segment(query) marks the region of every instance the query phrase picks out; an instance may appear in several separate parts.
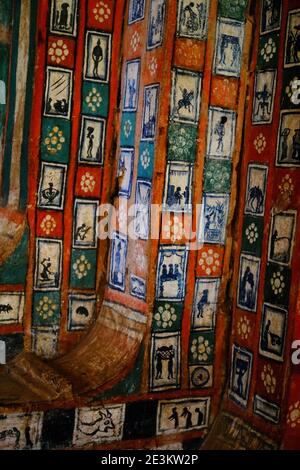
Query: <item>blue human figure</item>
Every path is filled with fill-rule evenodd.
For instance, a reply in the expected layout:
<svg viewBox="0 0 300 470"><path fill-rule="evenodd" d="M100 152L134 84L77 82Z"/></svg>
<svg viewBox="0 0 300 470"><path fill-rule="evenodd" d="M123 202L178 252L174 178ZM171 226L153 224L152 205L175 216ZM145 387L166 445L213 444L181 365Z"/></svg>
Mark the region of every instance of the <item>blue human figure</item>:
<svg viewBox="0 0 300 470"><path fill-rule="evenodd" d="M214 134L218 135L217 136L217 140L218 144L217 148L217 152L223 153L224 149L224 144L223 142L225 134L225 125L227 121L228 120L226 116L221 116L220 120L217 123L214 130Z"/></svg>
<svg viewBox="0 0 300 470"><path fill-rule="evenodd" d="M235 372L237 376L237 385L236 390L237 394L241 397L244 397L243 387L244 388L243 378L248 369L248 364L244 361L240 359L237 359L236 364Z"/></svg>
<svg viewBox="0 0 300 470"><path fill-rule="evenodd" d="M136 83L135 79L130 80L129 78L128 82L129 100L129 108L133 109L134 107L134 102L136 91Z"/></svg>
<svg viewBox="0 0 300 470"><path fill-rule="evenodd" d="M255 93L255 98L257 99L258 105L257 103L257 108L255 114L259 119L260 116L262 120L267 119L270 113L270 105L271 105L270 101L271 95L268 90L267 85L266 83L265 83L262 90Z"/></svg>
<svg viewBox="0 0 300 470"><path fill-rule="evenodd" d="M209 304L208 299L208 293L209 293L208 289L204 289L201 297L198 303L197 302L197 307L198 311L197 318L203 318L203 313L205 305L207 305Z"/></svg>
<svg viewBox="0 0 300 470"><path fill-rule="evenodd" d="M122 284L119 279L119 275L121 272L120 268L121 266L121 255L122 245L120 241L117 246L117 248L115 256L114 271L114 283L117 284Z"/></svg>

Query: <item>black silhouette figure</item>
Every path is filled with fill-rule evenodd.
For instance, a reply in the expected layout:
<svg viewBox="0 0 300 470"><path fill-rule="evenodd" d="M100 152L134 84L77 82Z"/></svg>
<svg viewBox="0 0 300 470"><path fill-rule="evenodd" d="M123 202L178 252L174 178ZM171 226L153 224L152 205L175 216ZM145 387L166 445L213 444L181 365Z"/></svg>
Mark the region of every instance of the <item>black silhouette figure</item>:
<svg viewBox="0 0 300 470"><path fill-rule="evenodd" d="M174 352L172 344L170 347L170 352L168 360L168 380L173 379L173 370Z"/></svg>
<svg viewBox="0 0 300 470"><path fill-rule="evenodd" d="M293 139L293 148L292 159L295 160L300 160L300 129L295 129Z"/></svg>
<svg viewBox="0 0 300 470"><path fill-rule="evenodd" d="M75 236L76 240L80 239L78 240L84 241L88 232L91 228L84 223L77 228Z"/></svg>
<svg viewBox="0 0 300 470"><path fill-rule="evenodd" d="M94 48L92 54L92 58L94 63L93 74L94 78L100 78L99 76L98 67L99 69L99 64L103 59L103 52L100 39L97 40L97 44Z"/></svg>
<svg viewBox="0 0 300 470"><path fill-rule="evenodd" d="M201 297L197 305L198 312L197 317L198 319L199 317L203 318L203 313L205 305L207 305L209 304L208 299L208 293L209 293L208 289L204 289Z"/></svg>
<svg viewBox="0 0 300 470"><path fill-rule="evenodd" d="M184 407L182 412L181 417L185 417L186 419L185 428L188 429L192 427L192 414L188 409L187 407Z"/></svg>
<svg viewBox="0 0 300 470"><path fill-rule="evenodd" d="M52 109L52 100L53 99L49 98L46 103L46 112L47 114L51 113Z"/></svg>
<svg viewBox="0 0 300 470"><path fill-rule="evenodd" d="M288 158L288 137L290 133L290 129L285 127L281 133L281 160L284 160Z"/></svg>
<svg viewBox="0 0 300 470"><path fill-rule="evenodd" d="M270 258L274 258L275 250L275 244L278 240L278 232L279 231L275 230L271 237L270 255Z"/></svg>
<svg viewBox="0 0 300 470"><path fill-rule="evenodd" d="M51 277L53 274L50 269L52 264L50 258L44 258L41 262L42 267L42 271L41 272L40 277L43 282L47 282L51 280Z"/></svg>
<svg viewBox="0 0 300 470"><path fill-rule="evenodd" d="M237 384L236 391L239 396L243 397L244 396L243 387L244 389L243 378L246 373L248 369L248 363L240 359L237 359L236 362L235 372L237 376Z"/></svg>
<svg viewBox="0 0 300 470"><path fill-rule="evenodd" d="M65 29L65 30L69 29L69 13L68 8L69 10L70 6L68 3L63 3L61 6L61 8L58 25L59 25L60 29ZM57 10L57 15L59 14Z"/></svg>
<svg viewBox="0 0 300 470"><path fill-rule="evenodd" d="M190 113L194 106L193 107L192 101L194 98L194 92L192 91L188 91L185 87L184 89L180 88L182 94L182 98L179 100L178 101L176 110L178 115L179 115L179 113L182 108L187 109L189 113Z"/></svg>
<svg viewBox="0 0 300 470"><path fill-rule="evenodd" d="M53 183L51 182L49 182L49 187L41 191L43 198L48 202L46 203L51 204L54 200L59 194L59 191L53 187Z"/></svg>
<svg viewBox="0 0 300 470"><path fill-rule="evenodd" d="M269 331L271 326L271 322L272 321L268 320L264 328L261 341L261 345L263 350L268 350L269 342Z"/></svg>
<svg viewBox="0 0 300 470"><path fill-rule="evenodd" d="M157 351L156 354L155 359L156 357L156 374L155 379L161 379L162 377L162 356L160 351Z"/></svg>
<svg viewBox="0 0 300 470"><path fill-rule="evenodd" d="M28 448L32 449L33 445L32 440L31 442L30 431L30 426L27 426L25 429L25 436L26 444L26 448Z"/></svg>
<svg viewBox="0 0 300 470"><path fill-rule="evenodd" d="M198 426L202 425L204 420L204 415L202 411L197 407L195 410L196 413L198 414L197 425Z"/></svg>
<svg viewBox="0 0 300 470"><path fill-rule="evenodd" d="M258 214L263 212L263 208L264 198L263 192L259 186L254 186L250 188L248 196L248 204L251 208L253 212L258 213Z"/></svg>
<svg viewBox="0 0 300 470"><path fill-rule="evenodd" d="M173 421L174 421L174 427L175 429L178 428L179 424L179 418L178 414L177 409L175 406L173 409L172 407L172 413L168 418L168 420Z"/></svg>
<svg viewBox="0 0 300 470"><path fill-rule="evenodd" d="M225 125L227 121L228 120L226 116L221 116L220 120L217 123L215 127L214 132L217 136L217 140L218 144L217 148L217 152L221 152L222 153L224 149L224 144L223 142L225 134Z"/></svg>
<svg viewBox="0 0 300 470"><path fill-rule="evenodd" d="M86 137L88 140L87 157L89 158L93 158L93 153L92 155L94 143L94 130L96 130L92 127L90 126L88 127L87 128L87 133Z"/></svg>
<svg viewBox="0 0 300 470"><path fill-rule="evenodd" d="M263 120L268 119L270 112L271 103L270 101L271 97L271 93L269 93L267 86L267 84L265 83L262 90L255 93L255 96L258 102L257 107L255 114L259 119L259 117Z"/></svg>

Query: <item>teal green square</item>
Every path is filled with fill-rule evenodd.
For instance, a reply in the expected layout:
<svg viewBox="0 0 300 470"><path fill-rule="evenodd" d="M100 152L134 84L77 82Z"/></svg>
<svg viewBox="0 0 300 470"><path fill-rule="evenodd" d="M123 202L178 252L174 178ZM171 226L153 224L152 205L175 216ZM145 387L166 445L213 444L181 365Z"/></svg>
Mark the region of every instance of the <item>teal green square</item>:
<svg viewBox="0 0 300 470"><path fill-rule="evenodd" d="M17 246L15 250L12 254L0 267L0 285L9 284L13 285L22 284L24 285L26 282L26 278L28 262L28 235L29 237L28 229L25 229L24 233L19 244Z"/></svg>
<svg viewBox="0 0 300 470"><path fill-rule="evenodd" d="M142 141L144 142L140 142L139 152L138 169L138 178L141 178L152 179L154 163L154 144L150 142L148 142Z"/></svg>
<svg viewBox="0 0 300 470"><path fill-rule="evenodd" d="M72 249L71 266L71 277L70 286L76 288L95 288L96 272L97 250L90 250Z"/></svg>
<svg viewBox="0 0 300 470"><path fill-rule="evenodd" d="M42 160L46 161L64 163L68 163L69 156L70 136L70 122L66 120L54 118L44 118L42 128L41 151Z"/></svg>
<svg viewBox="0 0 300 470"><path fill-rule="evenodd" d="M197 138L197 127L191 125L183 124L173 123L169 125L168 136L168 147L167 156L168 160L179 161L194 162L196 154Z"/></svg>
<svg viewBox="0 0 300 470"><path fill-rule="evenodd" d="M183 303L163 301L156 301L154 305L153 314L153 323L152 327L153 331L167 331L165 332L173 331L177 331L181 330L181 322L183 310Z"/></svg>
<svg viewBox="0 0 300 470"><path fill-rule="evenodd" d="M242 251L259 257L261 256L262 248L263 237L264 223L264 217L256 217L249 215L244 216L242 239Z"/></svg>
<svg viewBox="0 0 300 470"><path fill-rule="evenodd" d="M257 59L257 69L263 69L276 68L278 63L278 53L280 45L280 38L279 33L271 33L273 34L264 35L260 37Z"/></svg>
<svg viewBox="0 0 300 470"><path fill-rule="evenodd" d="M245 12L248 2L248 0L219 0L218 5L218 15L224 17L234 19L241 21L245 21Z"/></svg>
<svg viewBox="0 0 300 470"><path fill-rule="evenodd" d="M200 332L192 332L190 336L189 351L189 362L192 366L192 364L209 364L213 363L214 351L214 331L207 332Z"/></svg>
<svg viewBox="0 0 300 470"><path fill-rule="evenodd" d="M121 122L120 138L120 142L121 146L126 147L131 146L129 147L134 147L135 143L136 118L136 113L123 112Z"/></svg>
<svg viewBox="0 0 300 470"><path fill-rule="evenodd" d="M231 185L231 162L226 160L207 159L205 163L204 178L204 192L223 193L229 193Z"/></svg>
<svg viewBox="0 0 300 470"><path fill-rule="evenodd" d="M43 325L55 325L59 324L60 316L60 293L56 291L54 292L39 292L34 294L33 310L32 317L32 322L34 326Z"/></svg>
<svg viewBox="0 0 300 470"><path fill-rule="evenodd" d="M92 82L84 81L82 88L82 114L90 115L104 118L108 116L109 98L109 85L100 83L102 84Z"/></svg>

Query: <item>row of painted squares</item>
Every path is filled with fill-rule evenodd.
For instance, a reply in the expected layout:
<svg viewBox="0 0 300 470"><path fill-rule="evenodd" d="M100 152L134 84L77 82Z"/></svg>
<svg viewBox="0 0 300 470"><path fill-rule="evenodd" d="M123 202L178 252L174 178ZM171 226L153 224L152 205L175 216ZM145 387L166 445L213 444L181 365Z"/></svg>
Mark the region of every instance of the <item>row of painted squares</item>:
<svg viewBox="0 0 300 470"><path fill-rule="evenodd" d="M174 434L206 429L209 423L210 407L210 397L201 398L185 398L174 400L149 401L124 404L115 404L98 407L91 407L72 409L60 409L43 412L0 414L0 449L49 449L73 447L82 448L86 446L98 445L115 441L143 438L149 438L162 435Z"/></svg>
<svg viewBox="0 0 300 470"><path fill-rule="evenodd" d="M264 289L264 300L262 310L258 351L261 356L268 359L259 369L259 379L263 385L254 395L253 412L276 425L280 420L280 405L277 380L277 366L272 360L280 363L284 361L286 329L287 330L292 255L297 213L294 209L272 214L270 228ZM237 297L237 308L255 313L257 310L257 299L259 286L266 196L267 188L268 166L257 163L250 163L248 168L243 227ZM300 53L299 45L300 9L288 11L285 42L283 80L281 99L281 109L275 162L278 167L298 167L300 163L300 140L299 117L300 91L299 73ZM252 115L252 125L272 124L273 119L273 107L276 91L277 70L279 46L279 32L281 25L281 1L262 2L261 28L254 88ZM229 396L239 404L246 407L248 403L253 363L253 352L233 343ZM245 314L239 318L237 325L237 335L247 344L251 336L252 322ZM292 196L294 189L293 181L290 174L286 174L278 188L280 193L288 197ZM254 142L255 148L259 155L265 150L267 143L263 130L258 134ZM294 422L290 417L288 423Z"/></svg>
<svg viewBox="0 0 300 470"><path fill-rule="evenodd" d="M52 0L49 21L50 34L48 36L46 80L41 143L41 169L37 205L37 230L33 312L33 349L38 353L49 357L56 351L60 317L60 296L64 247L63 242L63 216L70 152L74 62L76 55L76 41L66 36L76 36L78 27L78 0L66 2ZM75 187L75 195L72 230L72 249L70 267L70 289L74 290L69 295L68 318L68 330L84 329L94 317L96 297L95 292L97 246L96 225L101 186L101 167L104 163L106 124L108 113L111 52L113 8L112 2L90 1L87 10L87 27L85 34L80 133L77 158L78 162ZM88 289L90 293L76 294L75 288Z"/></svg>

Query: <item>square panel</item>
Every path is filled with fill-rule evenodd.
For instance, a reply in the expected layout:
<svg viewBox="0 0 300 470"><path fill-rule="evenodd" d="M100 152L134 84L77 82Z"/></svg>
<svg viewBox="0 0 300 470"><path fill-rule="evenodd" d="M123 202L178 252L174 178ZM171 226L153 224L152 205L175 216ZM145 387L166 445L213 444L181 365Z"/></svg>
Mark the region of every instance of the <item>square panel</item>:
<svg viewBox="0 0 300 470"><path fill-rule="evenodd" d="M101 186L102 169L88 166L80 166L77 168L76 181L75 192L77 196L85 197L89 197L100 198Z"/></svg>
<svg viewBox="0 0 300 470"><path fill-rule="evenodd" d="M111 34L105 33L104 32L86 31L85 50L84 73L83 79L89 80L97 82L108 83L110 75L111 49Z"/></svg>
<svg viewBox="0 0 300 470"><path fill-rule="evenodd" d="M73 231L73 248L96 248L97 244L97 217L99 202L97 201L81 199L75 199L74 206Z"/></svg>
<svg viewBox="0 0 300 470"><path fill-rule="evenodd" d="M132 24L143 19L144 18L145 10L145 0L130 0L129 3L128 20L128 24Z"/></svg>
<svg viewBox="0 0 300 470"><path fill-rule="evenodd" d="M248 4L248 0L239 0L238 2L234 0L219 0L218 5L218 12L219 16L230 18L241 21L245 21L245 11Z"/></svg>
<svg viewBox="0 0 300 470"><path fill-rule="evenodd" d="M139 153L139 157L137 174L138 178L147 178L150 180L152 179L154 163L154 144L150 142L142 142L144 141L140 142Z"/></svg>
<svg viewBox="0 0 300 470"><path fill-rule="evenodd" d="M265 296L265 301L271 304L283 307L284 308L288 308L289 302L289 297L291 281L291 270L283 266L273 263L268 263L267 266L265 278L265 288L264 292Z"/></svg>
<svg viewBox="0 0 300 470"><path fill-rule="evenodd" d="M242 251L259 257L261 256L262 246L264 231L264 219L260 217L247 216L244 216L242 239Z"/></svg>
<svg viewBox="0 0 300 470"><path fill-rule="evenodd" d="M44 115L49 117L53 116L70 119L71 114L72 93L73 83L73 71L61 68L48 66L46 70L46 77L45 100Z"/></svg>
<svg viewBox="0 0 300 470"><path fill-rule="evenodd" d="M192 187L193 169L193 165L185 163L169 161L167 165L163 204L163 210L165 211L180 212L192 212Z"/></svg>
<svg viewBox="0 0 300 470"><path fill-rule="evenodd" d="M100 29L106 31L112 31L113 27L114 9L114 0L88 0L88 5L86 10L87 16L87 27L93 29Z"/></svg>
<svg viewBox="0 0 300 470"><path fill-rule="evenodd" d="M50 164L42 162L42 165L40 178L38 194L38 207L46 209L54 209L61 210L63 209L65 193L67 167L66 165Z"/></svg>
<svg viewBox="0 0 300 470"><path fill-rule="evenodd" d="M25 297L23 292L0 292L0 325L16 324L20 323L21 325L24 311Z"/></svg>
<svg viewBox="0 0 300 470"><path fill-rule="evenodd" d="M229 195L225 194L204 193L202 201L202 210L199 231L199 241L203 243L225 244L226 230L229 202Z"/></svg>
<svg viewBox="0 0 300 470"><path fill-rule="evenodd" d="M126 62L126 74L124 92L124 97L123 110L126 111L132 111L132 112L137 110L138 102L139 91L140 75L140 60L139 59L135 60Z"/></svg>
<svg viewBox="0 0 300 470"><path fill-rule="evenodd" d="M190 336L189 347L189 364L193 365L194 364L212 364L214 360L214 344L215 340L213 331L208 332L206 331L197 332L193 331Z"/></svg>
<svg viewBox="0 0 300 470"><path fill-rule="evenodd" d="M151 349L150 376L150 391L157 391L165 389L179 388L180 384L180 361L181 357L180 334L179 332L176 333L158 333L152 334Z"/></svg>
<svg viewBox="0 0 300 470"><path fill-rule="evenodd" d="M277 151L276 166L291 167L299 167L300 163L300 128L299 130L300 110L292 110L290 111L282 111L280 114L280 126L278 130L277 147Z"/></svg>
<svg viewBox="0 0 300 470"><path fill-rule="evenodd" d="M206 159L204 171L204 191L206 192L225 193L230 192L231 184L231 161L218 161L215 159Z"/></svg>
<svg viewBox="0 0 300 470"><path fill-rule="evenodd" d="M266 165L248 164L247 180L247 184L245 202L245 214L250 214L254 216L264 216L266 197L267 182L268 172L268 168Z"/></svg>
<svg viewBox="0 0 300 470"><path fill-rule="evenodd" d="M148 50L153 49L162 45L164 34L164 28L166 9L166 0L150 0L150 5L148 23L147 48Z"/></svg>
<svg viewBox="0 0 300 470"><path fill-rule="evenodd" d="M159 250L159 254L157 270L156 295L156 299L161 300L182 301L185 296L185 289L186 271L188 252L187 248L184 246L168 245L162 245Z"/></svg>
<svg viewBox="0 0 300 470"><path fill-rule="evenodd" d="M261 34L265 34L270 32L276 30L280 29L281 24L282 4L282 0L274 0L270 2L269 0L262 0L261 15L260 30Z"/></svg>
<svg viewBox="0 0 300 470"><path fill-rule="evenodd" d="M167 156L168 160L177 161L194 162L196 157L197 139L198 130L197 127L189 124L176 123L170 122L168 130L168 147Z"/></svg>
<svg viewBox="0 0 300 470"><path fill-rule="evenodd" d="M125 292L125 285L126 263L127 253L128 239L123 235L121 233L115 232L114 237L111 243L110 263L109 280L109 284L112 288Z"/></svg>
<svg viewBox="0 0 300 470"><path fill-rule="evenodd" d="M120 136L120 145L124 147L130 146L133 147L135 146L135 142L136 122L136 113L123 112L122 115L121 123Z"/></svg>
<svg viewBox="0 0 300 470"><path fill-rule="evenodd" d="M232 158L235 140L236 124L236 112L221 108L211 107L209 109L209 121L207 137L208 144L207 145L207 158L224 158L228 159Z"/></svg>
<svg viewBox="0 0 300 470"><path fill-rule="evenodd" d="M49 36L48 38L47 57L47 61L48 65L53 65L62 66L68 68L73 68L74 64L74 60L75 54L74 55L75 48L75 44L74 40L65 37Z"/></svg>
<svg viewBox="0 0 300 470"><path fill-rule="evenodd" d="M284 358L285 337L286 333L288 311L269 304L264 304L261 322L259 353L263 356L273 359L277 361L283 362Z"/></svg>
<svg viewBox="0 0 300 470"><path fill-rule="evenodd" d="M63 234L63 216L62 212L58 212L53 210L44 211L46 210L37 210L37 214L36 233L38 237L55 238L62 238Z"/></svg>
<svg viewBox="0 0 300 470"><path fill-rule="evenodd" d="M78 0L69 0L66 3L65 0L51 0L51 11L50 28L50 32L62 35L76 36L77 32L77 8Z"/></svg>
<svg viewBox="0 0 300 470"><path fill-rule="evenodd" d="M217 74L229 76L239 77L240 71L244 38L244 23L226 18L218 18L217 23L216 41L214 63L214 73Z"/></svg>
<svg viewBox="0 0 300 470"><path fill-rule="evenodd" d="M300 67L294 67L283 71L283 80L281 100L281 109L298 109L300 104Z"/></svg>
<svg viewBox="0 0 300 470"><path fill-rule="evenodd" d="M33 308L32 317L32 322L34 326L42 325L46 326L50 326L55 324L58 325L60 321L61 310L60 303L60 292L39 292L34 294Z"/></svg>
<svg viewBox="0 0 300 470"><path fill-rule="evenodd" d="M152 328L154 332L161 331L177 331L181 329L181 321L183 313L183 303L181 302L155 301L153 312L153 319Z"/></svg>
<svg viewBox="0 0 300 470"><path fill-rule="evenodd" d="M142 300L146 300L146 291L147 287L146 280L140 277L133 274L130 274L130 294L134 297L138 298Z"/></svg>
<svg viewBox="0 0 300 470"><path fill-rule="evenodd" d="M43 290L47 291L60 289L62 270L62 257L63 249L62 240L52 239L36 239L36 251L35 274L35 281L34 286L36 290Z"/></svg>
<svg viewBox="0 0 300 470"><path fill-rule="evenodd" d="M106 118L108 116L109 102L109 85L102 83L98 83L84 80L82 87L82 114L89 115L98 117L102 117Z"/></svg>
<svg viewBox="0 0 300 470"><path fill-rule="evenodd" d="M291 262L293 250L296 224L297 211L286 211L273 215L271 221L271 225L269 237L268 260L284 265L289 265Z"/></svg>
<svg viewBox="0 0 300 470"><path fill-rule="evenodd" d="M256 311L260 274L260 258L259 258L241 253L240 260L239 276L238 283L237 302L237 306L242 309L254 312Z"/></svg>
<svg viewBox="0 0 300 470"><path fill-rule="evenodd" d="M120 151L118 170L119 184L119 195L129 199L131 195L133 177L134 159L134 148L121 148Z"/></svg>
<svg viewBox="0 0 300 470"><path fill-rule="evenodd" d="M224 252L224 247L216 245L203 245L203 247L198 250L196 273L197 277L220 277L222 273L223 262Z"/></svg>
<svg viewBox="0 0 300 470"><path fill-rule="evenodd" d="M275 96L277 80L277 69L269 69L267 70L258 70L255 75L252 118L252 124L265 124L272 123L273 117L274 98Z"/></svg>
<svg viewBox="0 0 300 470"><path fill-rule="evenodd" d="M295 10L290 10L288 14L287 26L286 33L285 55L284 62L284 67L292 67L300 64L299 34L300 22L300 8Z"/></svg>
<svg viewBox="0 0 300 470"><path fill-rule="evenodd" d="M242 406L246 407L248 402L249 396L250 387L252 371L253 357L253 353L246 349L241 348L233 343L232 349L230 380L229 397Z"/></svg>
<svg viewBox="0 0 300 470"><path fill-rule="evenodd" d="M89 117L90 116L81 116L81 124L80 141L78 155L78 159L80 163L92 164L94 165L98 164L99 165L103 164L104 158L105 141L106 131L106 121L105 119Z"/></svg>
<svg viewBox="0 0 300 470"><path fill-rule="evenodd" d="M70 272L71 270L70 288L95 289L96 276L97 254L97 250L76 249L72 249Z"/></svg>
<svg viewBox="0 0 300 470"><path fill-rule="evenodd" d="M63 120L55 118L44 118L42 126L41 151L42 160L50 162L64 163L68 163L69 158L70 144L70 122L66 120Z"/></svg>
<svg viewBox="0 0 300 470"><path fill-rule="evenodd" d="M188 122L197 124L199 117L201 91L202 75L199 73L176 68L172 70L172 83L170 103L170 118L172 121L185 123Z"/></svg>
<svg viewBox="0 0 300 470"><path fill-rule="evenodd" d="M196 278L192 312L192 322L191 328L194 330L210 330L214 329L216 320L217 306L220 282L220 279L204 278Z"/></svg>
<svg viewBox="0 0 300 470"><path fill-rule="evenodd" d="M91 324L94 319L96 310L96 295L80 294L69 294L68 315L68 331L84 330Z"/></svg>
<svg viewBox="0 0 300 470"><path fill-rule="evenodd" d="M197 4L188 0L179 0L178 4L177 23L177 36L179 37L195 39L201 40L205 40L207 36L208 18L209 12L210 0L202 0L197 2Z"/></svg>
<svg viewBox="0 0 300 470"><path fill-rule="evenodd" d="M157 123L158 102L160 85L158 83L153 85L149 85L144 87L144 91L143 114L142 121L141 140L150 140L150 141L155 139Z"/></svg>
<svg viewBox="0 0 300 470"><path fill-rule="evenodd" d="M275 33L266 35L260 37L257 60L257 68L261 69L268 68L272 68L272 67L276 68L278 63L278 56L280 44L280 37L279 33Z"/></svg>

